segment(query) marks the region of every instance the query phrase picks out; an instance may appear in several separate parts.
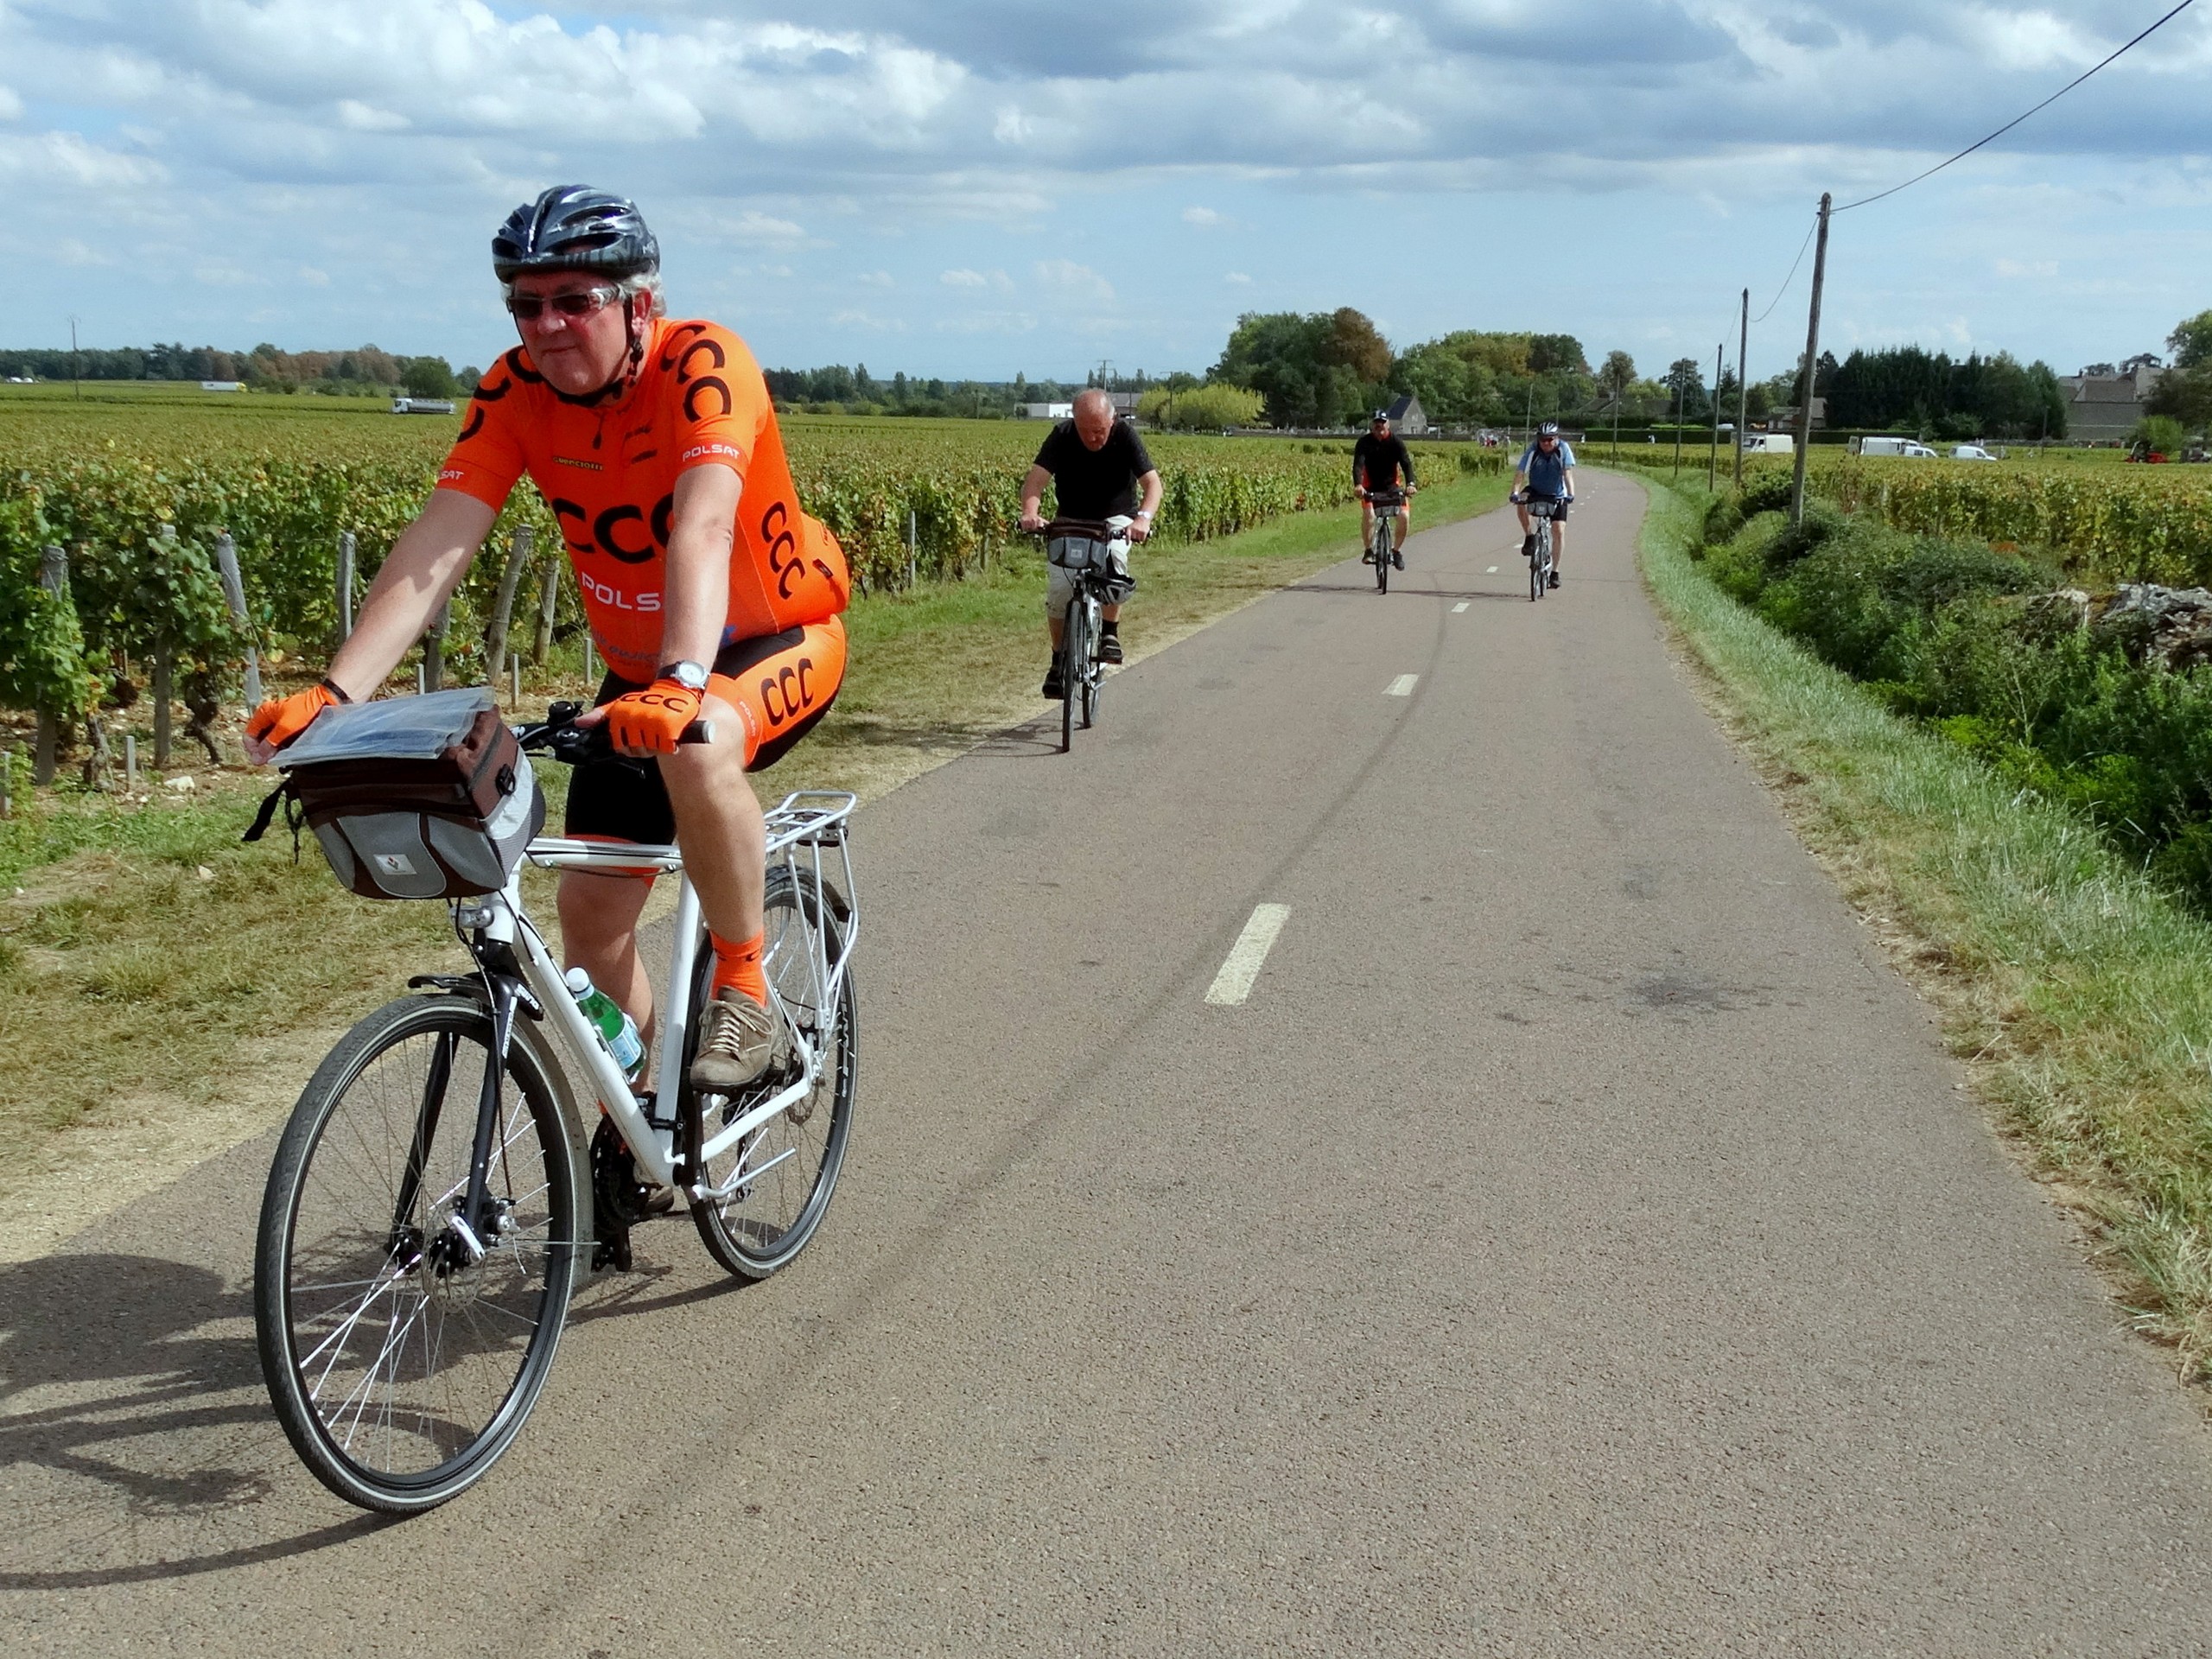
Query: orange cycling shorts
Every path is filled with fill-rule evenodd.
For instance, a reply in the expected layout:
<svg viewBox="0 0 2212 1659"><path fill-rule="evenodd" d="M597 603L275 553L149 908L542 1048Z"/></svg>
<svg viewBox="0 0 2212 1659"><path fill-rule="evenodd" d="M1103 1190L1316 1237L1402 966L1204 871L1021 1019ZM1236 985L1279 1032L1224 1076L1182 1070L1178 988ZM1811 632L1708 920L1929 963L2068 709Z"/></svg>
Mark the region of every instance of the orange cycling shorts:
<svg viewBox="0 0 2212 1659"><path fill-rule="evenodd" d="M833 618L726 645L712 664L707 693L734 706L742 726L747 770L761 771L779 760L825 716L840 690L847 660L846 635L841 618ZM664 844L676 840L674 814L656 760L612 755L575 766L570 779L565 833L573 837ZM609 674L597 693L595 707L641 688L639 683ZM717 741L730 741L730 734L717 731Z"/></svg>

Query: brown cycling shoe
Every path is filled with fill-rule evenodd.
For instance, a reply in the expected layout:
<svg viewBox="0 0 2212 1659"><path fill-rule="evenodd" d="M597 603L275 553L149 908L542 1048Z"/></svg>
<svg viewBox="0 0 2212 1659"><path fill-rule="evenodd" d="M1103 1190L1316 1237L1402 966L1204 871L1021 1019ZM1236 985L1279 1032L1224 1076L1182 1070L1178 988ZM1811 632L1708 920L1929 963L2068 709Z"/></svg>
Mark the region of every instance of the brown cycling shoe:
<svg viewBox="0 0 2212 1659"><path fill-rule="evenodd" d="M723 988L708 1007L701 1039L688 1074L693 1088L720 1092L732 1092L757 1080L770 1065L776 1047L774 1021L770 1011L739 988Z"/></svg>

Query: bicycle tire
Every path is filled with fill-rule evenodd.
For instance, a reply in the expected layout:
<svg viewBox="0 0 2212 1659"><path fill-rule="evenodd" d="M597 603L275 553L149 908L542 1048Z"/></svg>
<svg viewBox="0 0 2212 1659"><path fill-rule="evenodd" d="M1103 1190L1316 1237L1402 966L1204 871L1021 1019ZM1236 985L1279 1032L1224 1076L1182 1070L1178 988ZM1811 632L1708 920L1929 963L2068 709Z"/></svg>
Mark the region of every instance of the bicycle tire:
<svg viewBox="0 0 2212 1659"><path fill-rule="evenodd" d="M764 1280L788 1264L816 1234L834 1193L849 1138L858 1065L857 996L849 963L839 983L833 1009L814 1007L810 974L804 959L804 921L824 931L830 960L841 950L847 923L837 902L809 872L772 871L764 906L763 968L785 1005L803 1025L828 1034L821 1076L808 1102L773 1119L708 1165L708 1179L718 1185L747 1161L767 1172L759 1182L741 1186L729 1200L693 1199L690 1211L704 1246L720 1266L748 1283ZM729 1122L762 1097L762 1088L782 1088L785 1074L772 1069L770 1078L708 1112L707 1133ZM692 990L694 1013L685 1059L687 1071L710 982L711 953L702 950Z"/></svg>
<svg viewBox="0 0 2212 1659"><path fill-rule="evenodd" d="M1381 594L1387 594L1390 561L1392 534L1389 515L1378 512L1374 542L1374 562L1377 591Z"/></svg>
<svg viewBox="0 0 2212 1659"><path fill-rule="evenodd" d="M1103 677L1103 665L1094 647L1087 655L1088 658L1083 680L1080 710L1082 728L1088 731L1095 726ZM1094 640L1103 636L1094 615L1098 607L1095 599L1085 601L1085 639Z"/></svg>
<svg viewBox="0 0 2212 1659"><path fill-rule="evenodd" d="M1063 710L1061 749L1064 753L1071 751L1078 709L1081 677L1088 668L1088 643L1084 637L1084 607L1080 594L1071 601L1064 618L1062 657Z"/></svg>
<svg viewBox="0 0 2212 1659"><path fill-rule="evenodd" d="M329 1052L303 1090L281 1139L264 1193L257 1241L255 1308L263 1376L281 1427L303 1463L332 1492L366 1510L415 1515L444 1503L479 1480L513 1442L550 1374L575 1281L582 1193L573 1131L556 1082L557 1068L526 1022L518 1021L509 1047L492 1188L515 1222L472 1264L440 1264L442 1219L467 1184L484 1058L490 1054L493 1020L481 1003L463 995L404 997L366 1016Z"/></svg>

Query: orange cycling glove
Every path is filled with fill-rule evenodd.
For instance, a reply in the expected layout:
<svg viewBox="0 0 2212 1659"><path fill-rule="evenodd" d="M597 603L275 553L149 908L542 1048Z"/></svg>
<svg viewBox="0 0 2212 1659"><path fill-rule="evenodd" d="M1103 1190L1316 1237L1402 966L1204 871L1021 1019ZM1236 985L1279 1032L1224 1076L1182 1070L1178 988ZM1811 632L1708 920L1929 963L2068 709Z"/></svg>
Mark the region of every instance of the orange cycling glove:
<svg viewBox="0 0 2212 1659"><path fill-rule="evenodd" d="M325 709L352 701L327 680L287 696L264 702L248 720L245 735L280 749L306 730Z"/></svg>
<svg viewBox="0 0 2212 1659"><path fill-rule="evenodd" d="M605 707L611 740L619 753L644 750L657 753L674 753L681 733L697 718L704 696L672 678L663 678L643 689L621 696Z"/></svg>

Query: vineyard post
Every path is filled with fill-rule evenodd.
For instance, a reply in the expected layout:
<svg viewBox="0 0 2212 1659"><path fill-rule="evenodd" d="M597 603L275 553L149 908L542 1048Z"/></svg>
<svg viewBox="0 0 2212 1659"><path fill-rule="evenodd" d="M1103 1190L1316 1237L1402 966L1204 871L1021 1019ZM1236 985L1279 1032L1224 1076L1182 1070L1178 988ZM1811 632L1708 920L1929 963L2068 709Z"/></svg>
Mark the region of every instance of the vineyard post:
<svg viewBox="0 0 2212 1659"><path fill-rule="evenodd" d="M559 582L564 560L562 550L556 545L548 555L540 587L538 617L531 655L532 664L541 666L546 662L551 648L559 595Z"/></svg>
<svg viewBox="0 0 2212 1659"><path fill-rule="evenodd" d="M0 822L12 817L12 782L14 752L12 745L0 740Z"/></svg>
<svg viewBox="0 0 2212 1659"><path fill-rule="evenodd" d="M37 785L51 785L54 777L59 735L60 719L55 711L41 707L37 712L33 783ZM60 600L67 593L67 556L61 546L48 543L42 549L39 579L41 588Z"/></svg>
<svg viewBox="0 0 2212 1659"><path fill-rule="evenodd" d="M124 753L126 786L128 791L134 792L138 789L139 779L137 744L135 735L126 733L124 736Z"/></svg>
<svg viewBox="0 0 2212 1659"><path fill-rule="evenodd" d="M917 516L914 509L910 507L906 537L908 556L908 592L912 591L916 584L917 555Z"/></svg>
<svg viewBox="0 0 2212 1659"><path fill-rule="evenodd" d="M436 608L423 642L420 685L424 691L435 691L442 689L444 645L451 620L451 601L449 597Z"/></svg>
<svg viewBox="0 0 2212 1659"><path fill-rule="evenodd" d="M227 602L233 619L243 632L248 628L249 618L234 540L227 530L218 532L215 546L218 565ZM249 639L245 647L245 702L248 711L258 707L264 697L257 647Z"/></svg>
<svg viewBox="0 0 2212 1659"><path fill-rule="evenodd" d="M157 770L166 769L171 762L173 728L172 704L174 697L174 648L165 631L155 639L152 689L154 704L155 766ZM172 523L161 524L159 535L164 542L175 541L175 529Z"/></svg>
<svg viewBox="0 0 2212 1659"><path fill-rule="evenodd" d="M517 526L512 531L510 552L499 582L491 616L485 632L484 652L486 683L495 684L506 657L506 644L516 594L523 574L531 560L534 549L534 529L527 524Z"/></svg>
<svg viewBox="0 0 2212 1659"><path fill-rule="evenodd" d="M335 581L335 596L339 638L340 645L350 638L353 623L353 589L357 549L355 534L349 530L340 533Z"/></svg>

